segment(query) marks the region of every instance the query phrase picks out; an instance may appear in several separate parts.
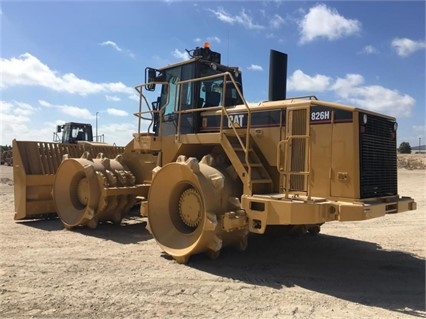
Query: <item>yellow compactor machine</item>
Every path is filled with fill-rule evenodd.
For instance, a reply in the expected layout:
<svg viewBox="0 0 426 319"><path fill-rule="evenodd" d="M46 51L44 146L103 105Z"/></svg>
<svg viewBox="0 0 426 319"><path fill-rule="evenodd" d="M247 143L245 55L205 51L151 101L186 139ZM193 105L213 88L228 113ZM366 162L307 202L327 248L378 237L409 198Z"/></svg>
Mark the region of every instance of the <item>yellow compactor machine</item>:
<svg viewBox="0 0 426 319"><path fill-rule="evenodd" d="M318 233L322 224L329 221L359 221L415 209L414 199L399 196L397 188L396 118L353 107L319 100L313 96L286 99L287 54L271 50L270 58L269 101L253 104L247 103L243 96L242 76L239 68L221 65L221 55L206 46L189 51L191 59L159 69L146 68L145 84L135 86L140 95L139 109L135 114L138 121L138 130L124 150L115 150L36 142L13 141L16 219L27 219L56 213L68 229L85 224L93 228L101 221L119 222L135 203L140 203L142 217L147 217L149 230L161 248L180 263L186 263L192 254L202 253L216 258L224 246L233 246L240 250L246 249L248 233L263 234L272 228L276 232L298 229L303 232ZM149 104L146 91L158 98Z"/></svg>

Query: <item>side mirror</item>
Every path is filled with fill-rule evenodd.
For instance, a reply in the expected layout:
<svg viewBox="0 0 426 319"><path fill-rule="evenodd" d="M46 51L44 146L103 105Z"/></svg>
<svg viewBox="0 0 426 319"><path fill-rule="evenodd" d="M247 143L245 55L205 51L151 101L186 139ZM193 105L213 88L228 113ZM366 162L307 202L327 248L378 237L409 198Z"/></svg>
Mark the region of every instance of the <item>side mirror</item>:
<svg viewBox="0 0 426 319"><path fill-rule="evenodd" d="M149 83L144 87L149 91L154 91L155 89L155 83L151 83L156 81L157 70L152 68L146 68L145 71L145 83Z"/></svg>
<svg viewBox="0 0 426 319"><path fill-rule="evenodd" d="M57 131L56 129L57 133L59 133L61 132L61 125L57 125Z"/></svg>

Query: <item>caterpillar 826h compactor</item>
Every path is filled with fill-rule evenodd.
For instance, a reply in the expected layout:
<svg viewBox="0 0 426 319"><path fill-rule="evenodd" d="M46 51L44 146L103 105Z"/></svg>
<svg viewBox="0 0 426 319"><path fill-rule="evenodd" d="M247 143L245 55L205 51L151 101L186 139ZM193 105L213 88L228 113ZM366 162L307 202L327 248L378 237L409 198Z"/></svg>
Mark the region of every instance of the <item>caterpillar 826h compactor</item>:
<svg viewBox="0 0 426 319"><path fill-rule="evenodd" d="M139 109L135 114L138 119L138 129L122 154L112 159L106 154L95 155L87 151L81 156L75 157L70 149L55 149L55 154L46 149L46 145L28 145L24 142L13 149L22 152L19 163L15 163L15 186L15 198L18 219L32 217L29 204L38 202L37 179L22 171L30 164L25 156L43 154L31 159L43 167L63 156L62 162L46 173L51 184L44 187L44 195L52 193L44 212L56 212L67 228L83 225L94 227L101 221L119 221L136 202L140 202L142 216L147 217L149 230L162 249L180 263L186 263L192 254L203 253L216 258L223 247L232 246L241 250L246 249L248 233L263 234L272 228L276 232L296 229L316 234L323 223L331 221L359 221L415 209L416 205L413 199L399 196L397 186L396 122L395 118L354 107L319 100L313 96L286 99L287 54L271 50L269 89L269 101L253 104L247 103L243 96L242 75L238 68L221 65L221 55L207 46L189 51L191 59L159 69L146 68L145 84L135 86L140 95ZM153 103L148 103L147 92L157 97ZM32 186L30 194L23 194L21 189L28 189L28 183Z"/></svg>

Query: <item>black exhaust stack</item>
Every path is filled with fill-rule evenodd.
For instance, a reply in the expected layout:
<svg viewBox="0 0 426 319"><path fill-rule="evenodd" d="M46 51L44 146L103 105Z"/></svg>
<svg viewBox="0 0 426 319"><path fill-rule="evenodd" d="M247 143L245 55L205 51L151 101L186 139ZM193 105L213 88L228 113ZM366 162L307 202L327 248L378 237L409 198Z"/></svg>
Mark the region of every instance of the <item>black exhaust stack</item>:
<svg viewBox="0 0 426 319"><path fill-rule="evenodd" d="M270 52L269 82L269 101L273 101L282 100L286 99L287 75L287 54L278 51L272 50Z"/></svg>

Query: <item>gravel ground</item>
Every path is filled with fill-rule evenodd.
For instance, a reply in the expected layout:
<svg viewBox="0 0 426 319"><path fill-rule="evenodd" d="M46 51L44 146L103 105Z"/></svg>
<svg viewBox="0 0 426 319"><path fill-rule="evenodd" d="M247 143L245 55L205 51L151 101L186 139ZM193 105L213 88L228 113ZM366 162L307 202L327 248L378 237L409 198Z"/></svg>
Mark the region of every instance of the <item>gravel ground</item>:
<svg viewBox="0 0 426 319"><path fill-rule="evenodd" d="M323 225L320 236L288 237L250 236L248 250L243 253L225 249L217 260L210 260L203 255L193 256L188 265L179 265L162 252L145 228L145 221L135 215L124 221L121 226L105 224L94 230L80 228L74 231L65 230L59 220L20 222L14 222L12 167L1 166L0 173L0 318L255 318L387 318L426 317L425 296L426 171L399 169L399 193L416 198L418 210L362 222L333 222Z"/></svg>

